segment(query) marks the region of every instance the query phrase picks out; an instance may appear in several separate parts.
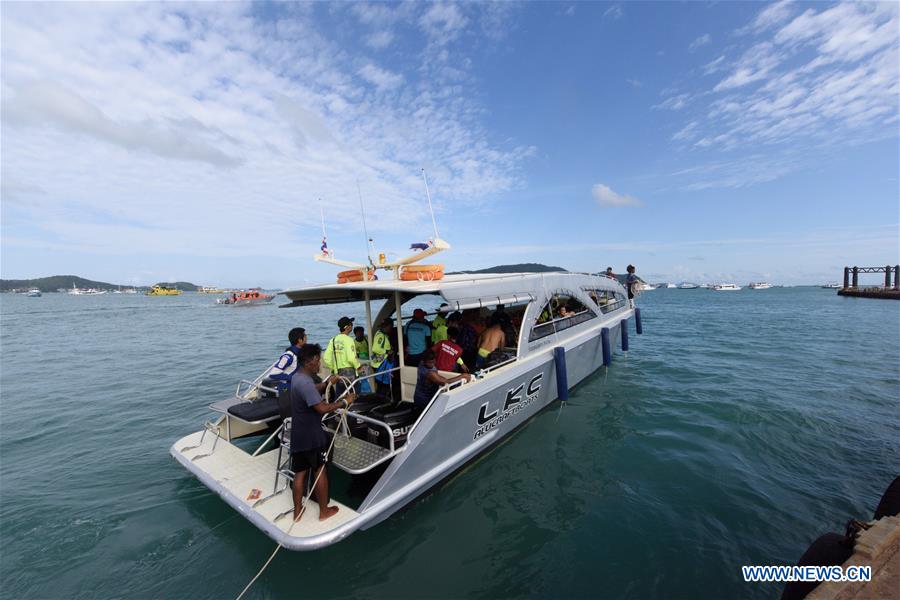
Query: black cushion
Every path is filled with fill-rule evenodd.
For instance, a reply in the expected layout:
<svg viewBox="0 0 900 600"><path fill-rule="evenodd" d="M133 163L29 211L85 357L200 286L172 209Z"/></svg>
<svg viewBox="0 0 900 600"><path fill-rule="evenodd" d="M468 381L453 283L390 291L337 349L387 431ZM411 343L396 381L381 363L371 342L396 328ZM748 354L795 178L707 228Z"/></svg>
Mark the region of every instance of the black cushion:
<svg viewBox="0 0 900 600"><path fill-rule="evenodd" d="M279 416L279 407L277 398L272 397L258 400L254 402L246 402L232 406L227 410L230 414L244 421L253 422L268 420Z"/></svg>

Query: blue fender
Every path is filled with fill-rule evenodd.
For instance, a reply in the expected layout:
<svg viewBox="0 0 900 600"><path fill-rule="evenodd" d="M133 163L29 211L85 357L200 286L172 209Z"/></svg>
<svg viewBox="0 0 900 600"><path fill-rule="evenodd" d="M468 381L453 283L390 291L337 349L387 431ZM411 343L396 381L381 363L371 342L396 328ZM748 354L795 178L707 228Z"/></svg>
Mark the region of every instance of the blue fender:
<svg viewBox="0 0 900 600"><path fill-rule="evenodd" d="M620 322L621 338L621 342L622 350L627 352L629 350L628 329L628 319L624 319Z"/></svg>
<svg viewBox="0 0 900 600"><path fill-rule="evenodd" d="M603 327L601 330L601 341L603 361L603 366L609 366L611 363L611 350L609 334L609 328Z"/></svg>
<svg viewBox="0 0 900 600"><path fill-rule="evenodd" d="M555 366L558 394L558 396L561 402L567 402L568 396L567 370L566 366L565 351L564 347L555 347L553 351Z"/></svg>

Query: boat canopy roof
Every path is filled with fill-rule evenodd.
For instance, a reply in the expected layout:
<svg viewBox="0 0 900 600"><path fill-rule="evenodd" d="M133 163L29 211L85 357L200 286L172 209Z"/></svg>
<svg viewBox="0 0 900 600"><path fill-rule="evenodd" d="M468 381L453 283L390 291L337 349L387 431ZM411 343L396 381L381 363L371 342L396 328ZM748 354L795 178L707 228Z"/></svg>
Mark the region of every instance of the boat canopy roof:
<svg viewBox="0 0 900 600"><path fill-rule="evenodd" d="M461 274L449 275L438 281L413 281L389 280L366 281L338 284L326 284L283 291L291 302L282 307L303 306L351 302L365 300L367 290L369 300L384 300L392 298L395 292L400 292L405 298L426 294L438 294L449 304L452 310L461 310L503 303L508 304L532 300L541 296L548 290L591 288L624 292L624 288L616 281L600 275L562 272L542 273L476 274Z"/></svg>

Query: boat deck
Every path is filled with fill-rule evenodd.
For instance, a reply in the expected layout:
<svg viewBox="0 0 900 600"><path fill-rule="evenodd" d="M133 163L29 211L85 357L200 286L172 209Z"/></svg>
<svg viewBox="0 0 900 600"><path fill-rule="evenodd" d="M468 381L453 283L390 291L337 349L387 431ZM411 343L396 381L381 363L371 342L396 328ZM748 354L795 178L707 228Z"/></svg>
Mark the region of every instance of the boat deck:
<svg viewBox="0 0 900 600"><path fill-rule="evenodd" d="M308 541L311 548L325 545L309 539L332 532L358 517L359 513L332 499L329 504L340 507L338 513L325 521L318 521L319 511L317 503L310 501L300 521L292 526L291 514L276 520L278 516L291 509L293 505L291 492L289 488L254 507L258 501L275 491L275 468L278 452L273 450L253 456L222 439L218 441L214 451L210 454L215 436L208 432L201 446L188 450L183 449L200 444L202 432L196 432L177 441L170 450L172 456L232 506L277 541L302 550ZM250 499L254 490L259 490L259 498ZM282 476L279 480L279 489L284 486L286 480Z"/></svg>

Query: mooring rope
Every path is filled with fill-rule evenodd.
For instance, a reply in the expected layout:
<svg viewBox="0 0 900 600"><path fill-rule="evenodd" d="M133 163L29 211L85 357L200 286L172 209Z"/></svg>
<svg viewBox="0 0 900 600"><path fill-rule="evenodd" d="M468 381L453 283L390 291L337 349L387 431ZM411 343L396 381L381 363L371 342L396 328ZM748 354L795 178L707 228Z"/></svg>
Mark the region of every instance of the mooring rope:
<svg viewBox="0 0 900 600"><path fill-rule="evenodd" d="M326 468L324 463L320 468L307 494L304 498L301 507L300 513L292 520L291 524L286 533L289 536L293 528L302 518L308 503L314 491L319 479ZM241 600L246 593L259 578L272 562L279 551L284 547L280 541L272 553L257 573L235 599ZM349 432L349 427L347 423L346 408L340 415L340 421L326 452L326 457L331 451L343 425L344 431ZM340 377L347 382L347 389L340 395L343 396L352 390L351 382L345 377ZM326 389L326 396L332 386L330 383Z"/></svg>

